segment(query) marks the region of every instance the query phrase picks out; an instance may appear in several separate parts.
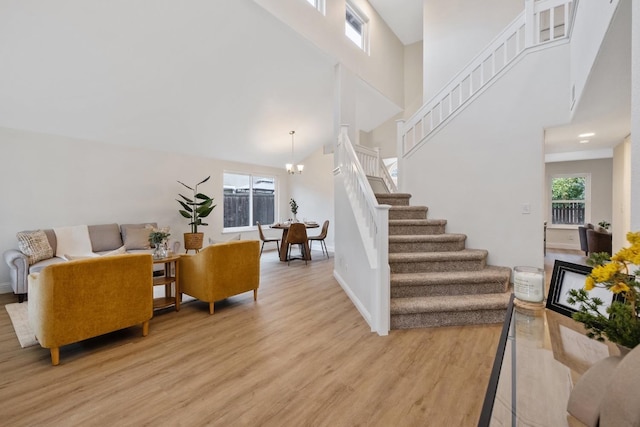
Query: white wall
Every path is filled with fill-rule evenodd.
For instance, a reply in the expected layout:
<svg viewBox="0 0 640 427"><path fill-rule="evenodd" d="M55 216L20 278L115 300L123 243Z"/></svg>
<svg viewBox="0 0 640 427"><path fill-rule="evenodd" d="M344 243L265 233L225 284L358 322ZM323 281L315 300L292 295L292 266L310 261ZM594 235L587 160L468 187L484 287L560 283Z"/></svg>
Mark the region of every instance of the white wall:
<svg viewBox="0 0 640 427"><path fill-rule="evenodd" d="M423 79L423 101L427 102L478 54L520 13L524 10L523 0L423 0L423 48L424 52Z"/></svg>
<svg viewBox="0 0 640 427"><path fill-rule="evenodd" d="M403 105L403 45L370 4L365 0L353 0L353 2L369 20L370 36L370 53L364 52L345 36L345 0L326 0L326 16L319 13L305 0L253 0L291 27L329 55L333 57L378 90L397 105Z"/></svg>
<svg viewBox="0 0 640 427"><path fill-rule="evenodd" d="M630 230L635 231L640 231L640 138L636 137L640 134L640 2L633 1L632 6L632 95L631 133L630 156L630 192L631 196L630 207Z"/></svg>
<svg viewBox="0 0 640 427"><path fill-rule="evenodd" d="M552 248L580 250L580 245L577 227L558 227L551 225L550 212L550 199L551 177L555 175L564 174L591 173L591 215L589 221L594 224L604 220L612 224L612 231L618 227L613 219L612 208L613 159L608 159L587 160L549 163L545 164L545 204L546 208L545 219L548 225L547 232L547 247Z"/></svg>
<svg viewBox="0 0 640 427"><path fill-rule="evenodd" d="M579 104L581 96L590 74L595 60L614 13L618 5L618 0L610 1L598 1L578 2L571 38L570 58L571 62L570 69L570 84L574 87L575 105Z"/></svg>
<svg viewBox="0 0 640 427"><path fill-rule="evenodd" d="M189 231L188 222L178 214L177 194L185 189L176 180L193 185L210 174L212 179L198 189L213 197L217 206L207 221L210 225L202 228L206 239L224 240L226 236L222 234L223 199L222 176L224 171L247 172L277 176L278 182L278 216L289 213L290 184L300 199L302 214L315 220L332 219L332 182L326 178L332 171L332 157L312 155L302 176L290 177L283 168L273 168L155 150L143 149L4 128L0 128L0 147L3 164L0 170L0 180L3 184L3 207L0 211L0 252L17 247L15 234L22 230L81 224L156 222L161 226L171 226L171 240L182 240L182 233ZM3 261L0 265L0 283L9 282L8 268ZM241 234L243 239L258 239L257 232L252 231ZM331 236L327 243L328 247L334 246ZM306 184L311 185L308 192L304 189ZM294 178L303 178L302 185Z"/></svg>
<svg viewBox="0 0 640 427"><path fill-rule="evenodd" d="M304 173L289 176L290 196L295 199L299 207L297 215L298 220L315 220L321 226L326 219L330 221L327 238L325 242L330 251L334 250L335 221L334 208L333 174L334 154L324 154L321 148L304 160ZM316 235L320 233L320 229L308 229L308 235ZM321 249L317 243L312 250ZM285 213L290 213L289 209Z"/></svg>
<svg viewBox="0 0 640 427"><path fill-rule="evenodd" d="M543 224L545 216L544 187L544 159L543 128L551 123L568 120L568 46L564 44L538 52L526 54L513 67L419 149L404 159L400 191L412 193L411 203L429 206L429 217L447 219L447 232L468 234L467 247L488 249L490 264L512 267L519 265L543 266ZM530 204L530 214L522 214L522 204Z"/></svg>
<svg viewBox="0 0 640 427"><path fill-rule="evenodd" d="M631 138L627 137L624 141L616 146L614 150L612 181L613 179L612 200L612 248L615 253L621 248L628 245L626 238L626 233L631 231L630 217L631 185L630 155L631 145Z"/></svg>

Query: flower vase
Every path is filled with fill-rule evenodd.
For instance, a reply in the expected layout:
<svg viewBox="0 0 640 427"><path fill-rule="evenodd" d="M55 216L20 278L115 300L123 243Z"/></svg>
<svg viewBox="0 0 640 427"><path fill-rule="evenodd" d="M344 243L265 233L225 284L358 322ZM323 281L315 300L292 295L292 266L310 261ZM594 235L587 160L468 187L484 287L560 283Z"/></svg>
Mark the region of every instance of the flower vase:
<svg viewBox="0 0 640 427"><path fill-rule="evenodd" d="M153 258L156 259L162 259L166 257L167 255L167 251L165 245L162 243L155 243L155 246L153 254Z"/></svg>
<svg viewBox="0 0 640 427"><path fill-rule="evenodd" d="M295 212L293 215L293 222L296 223L298 222L297 218L297 214Z"/></svg>

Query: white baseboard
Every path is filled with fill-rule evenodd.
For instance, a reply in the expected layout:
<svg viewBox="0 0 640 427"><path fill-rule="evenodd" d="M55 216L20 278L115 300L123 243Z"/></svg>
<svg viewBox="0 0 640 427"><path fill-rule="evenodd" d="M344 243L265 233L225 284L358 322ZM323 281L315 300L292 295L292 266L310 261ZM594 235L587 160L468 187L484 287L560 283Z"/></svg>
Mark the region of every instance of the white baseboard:
<svg viewBox="0 0 640 427"><path fill-rule="evenodd" d="M0 284L0 294L11 293L13 293L13 290L10 282L3 282L1 283Z"/></svg>
<svg viewBox="0 0 640 427"><path fill-rule="evenodd" d="M356 308L360 313L370 327L372 332L376 332L372 325L371 316L366 308L348 286L347 284L336 270L334 268L333 275L347 295L351 300Z"/></svg>

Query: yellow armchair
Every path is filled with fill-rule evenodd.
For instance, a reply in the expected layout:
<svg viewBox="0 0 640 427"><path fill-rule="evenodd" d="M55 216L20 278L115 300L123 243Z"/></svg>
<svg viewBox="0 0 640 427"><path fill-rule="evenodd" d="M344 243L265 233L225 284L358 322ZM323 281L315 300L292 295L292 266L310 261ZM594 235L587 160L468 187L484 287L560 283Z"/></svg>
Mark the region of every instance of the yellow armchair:
<svg viewBox="0 0 640 427"><path fill-rule="evenodd" d="M214 314L214 302L245 292L253 290L255 302L257 295L260 279L260 246L258 240L240 240L210 245L196 254L190 255L182 255L179 261L180 280L180 292L209 303L209 313Z"/></svg>
<svg viewBox="0 0 640 427"><path fill-rule="evenodd" d="M59 365L59 348L64 345L76 342L142 323L144 336L148 335L149 321L153 315L153 271L152 256L148 254L125 254L75 260L47 266L39 273L30 274L28 278L28 312L29 322L41 346L50 349L52 364Z"/></svg>

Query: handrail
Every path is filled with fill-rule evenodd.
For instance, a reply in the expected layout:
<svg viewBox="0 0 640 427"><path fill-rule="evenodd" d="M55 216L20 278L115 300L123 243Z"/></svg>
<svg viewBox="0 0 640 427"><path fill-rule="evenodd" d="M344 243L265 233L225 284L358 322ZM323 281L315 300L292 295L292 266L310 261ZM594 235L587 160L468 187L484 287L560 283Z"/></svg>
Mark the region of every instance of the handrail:
<svg viewBox="0 0 640 427"><path fill-rule="evenodd" d="M397 187L382 159L378 148L371 148L359 145L353 147L366 176L371 176L381 178L385 184L390 193L397 193Z"/></svg>
<svg viewBox="0 0 640 427"><path fill-rule="evenodd" d="M399 142L400 156L403 157L425 142L434 132L492 82L496 76L504 70L528 48L557 40L561 38L566 38L569 32L568 28L572 21L572 1L564 0L543 0L537 1L529 0L525 2L526 9L517 17L479 54L461 71L454 76L439 92L428 101L411 117L403 123ZM560 26L555 27L556 17L555 9L563 6L559 20ZM561 28L561 33L556 35L556 28ZM548 36L540 37L545 31L549 32Z"/></svg>

